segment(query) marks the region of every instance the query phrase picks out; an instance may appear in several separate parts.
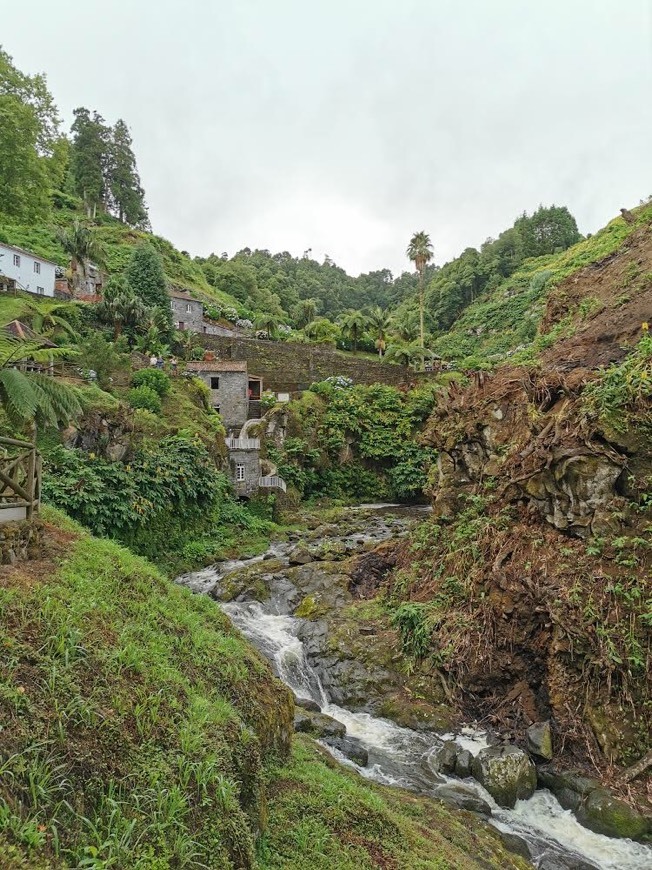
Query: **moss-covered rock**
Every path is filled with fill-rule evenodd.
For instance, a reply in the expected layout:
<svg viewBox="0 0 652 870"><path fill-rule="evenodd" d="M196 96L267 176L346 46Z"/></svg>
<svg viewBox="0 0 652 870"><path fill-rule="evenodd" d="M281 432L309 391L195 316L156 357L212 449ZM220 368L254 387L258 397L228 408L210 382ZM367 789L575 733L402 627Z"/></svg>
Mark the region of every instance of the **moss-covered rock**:
<svg viewBox="0 0 652 870"><path fill-rule="evenodd" d="M537 777L535 766L525 752L514 746L495 746L482 749L472 762L472 774L486 789L500 806L513 808L517 800L530 798L536 789Z"/></svg>

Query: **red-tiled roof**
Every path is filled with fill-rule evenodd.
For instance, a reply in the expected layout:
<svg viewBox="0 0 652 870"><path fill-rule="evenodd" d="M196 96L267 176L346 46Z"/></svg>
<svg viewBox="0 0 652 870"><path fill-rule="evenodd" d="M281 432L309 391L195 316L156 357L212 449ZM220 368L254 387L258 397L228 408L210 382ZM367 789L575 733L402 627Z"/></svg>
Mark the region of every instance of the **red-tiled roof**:
<svg viewBox="0 0 652 870"><path fill-rule="evenodd" d="M192 361L187 363L186 367L188 371L197 372L247 372L247 361L221 360L214 360L210 361L206 360L204 361Z"/></svg>

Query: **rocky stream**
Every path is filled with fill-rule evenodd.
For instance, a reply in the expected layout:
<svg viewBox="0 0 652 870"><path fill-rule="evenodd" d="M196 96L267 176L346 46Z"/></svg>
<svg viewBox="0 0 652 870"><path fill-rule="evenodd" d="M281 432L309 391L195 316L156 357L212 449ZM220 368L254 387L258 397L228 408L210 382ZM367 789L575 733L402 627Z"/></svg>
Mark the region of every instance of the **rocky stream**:
<svg viewBox="0 0 652 870"><path fill-rule="evenodd" d="M518 746L469 723L463 726L455 719L439 674L424 667L407 673L393 630L384 630L374 618L373 602L355 600L355 588L375 566L374 554L389 542L406 534L424 509L367 504L350 510L336 524L315 523L313 529L273 544L265 554L248 560L225 562L177 579L196 593L211 595L248 639L270 662L276 673L294 692L296 700L295 730L314 735L337 759L368 779L428 795L448 805L478 814L499 831L509 849L527 858L539 870L644 870L652 868L652 848L632 839L607 836L609 821L600 821L611 796L595 781L562 771L550 764L550 735L545 722L529 728L527 746ZM641 835L635 813L629 821L634 839Z"/></svg>

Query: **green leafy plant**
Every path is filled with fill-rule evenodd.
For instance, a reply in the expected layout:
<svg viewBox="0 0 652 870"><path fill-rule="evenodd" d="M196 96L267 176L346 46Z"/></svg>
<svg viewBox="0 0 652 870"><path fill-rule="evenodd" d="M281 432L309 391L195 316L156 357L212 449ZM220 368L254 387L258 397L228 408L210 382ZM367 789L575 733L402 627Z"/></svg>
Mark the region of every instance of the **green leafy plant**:
<svg viewBox="0 0 652 870"><path fill-rule="evenodd" d="M149 386L144 384L130 389L127 394L127 400L131 407L147 410L155 414L159 414L162 408L159 394Z"/></svg>
<svg viewBox="0 0 652 870"><path fill-rule="evenodd" d="M141 386L147 386L152 390L161 398L165 397L169 392L171 383L168 375L160 369L150 368L141 369L133 374L131 381L132 387L137 388ZM144 406L135 406L139 408Z"/></svg>

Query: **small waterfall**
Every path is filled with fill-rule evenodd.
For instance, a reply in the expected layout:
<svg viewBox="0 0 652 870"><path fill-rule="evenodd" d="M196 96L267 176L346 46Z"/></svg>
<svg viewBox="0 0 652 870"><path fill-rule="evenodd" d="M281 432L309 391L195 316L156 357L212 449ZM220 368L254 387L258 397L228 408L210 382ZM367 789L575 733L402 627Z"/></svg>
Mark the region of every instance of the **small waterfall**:
<svg viewBox="0 0 652 870"><path fill-rule="evenodd" d="M273 599L262 604L253 601L219 604L236 626L270 662L276 674L299 698L316 702L325 714L344 724L348 737L356 738L368 752L368 765L360 767L336 749L324 744L329 751L345 765L355 769L363 777L390 786L398 786L445 800L453 793L488 805L491 811L490 823L500 831L518 836L527 842L535 867L574 870L652 870L652 848L629 840L615 839L594 833L579 824L572 812L564 810L548 790L539 790L527 801L519 800L513 810L499 807L479 783L470 778L461 780L433 772L427 759L448 739L475 755L488 744L484 733L468 727L455 734L417 732L364 712L353 712L331 702L317 674L308 661L303 643L298 635L303 621L287 614L287 608L276 606ZM232 572L267 558L285 558L291 545L276 542L264 555L245 560L236 560L178 578L178 582L199 593L208 594L219 579Z"/></svg>
<svg viewBox="0 0 652 870"><path fill-rule="evenodd" d="M486 802L492 809L491 823L501 831L518 835L527 841L533 854L535 866L554 857L565 860L558 867L594 866L603 870L650 870L652 866L652 851L645 846L631 841L614 839L594 833L580 825L570 811L565 811L550 792L540 789L528 801L519 801L513 810L500 808L476 780L459 780L428 772L427 757L447 739L453 739L463 748L475 754L487 745L484 734L467 728L457 735L413 731L367 713L350 711L330 702L318 676L308 662L302 641L296 636L301 621L291 616L272 613L258 602L221 604L231 619L272 664L276 673L293 691L297 697L316 701L325 713L346 726L348 736L357 738L369 752L368 766L360 767L337 751L324 744L342 763L357 770L362 776L383 784L398 786L436 797L438 789L447 786L464 789Z"/></svg>

